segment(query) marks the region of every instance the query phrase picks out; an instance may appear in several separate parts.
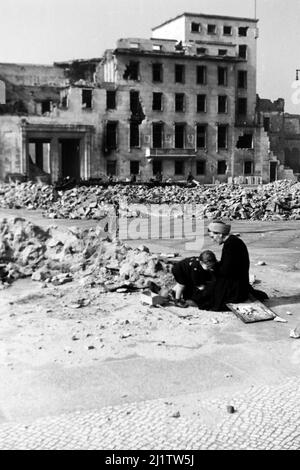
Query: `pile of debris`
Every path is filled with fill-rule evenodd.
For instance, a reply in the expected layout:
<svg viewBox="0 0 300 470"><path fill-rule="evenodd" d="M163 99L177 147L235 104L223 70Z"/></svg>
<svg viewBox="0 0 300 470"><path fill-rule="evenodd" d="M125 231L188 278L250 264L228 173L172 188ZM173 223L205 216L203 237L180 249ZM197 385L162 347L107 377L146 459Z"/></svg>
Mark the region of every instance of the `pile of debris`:
<svg viewBox="0 0 300 470"><path fill-rule="evenodd" d="M197 214L204 218L210 219L219 217L234 220L244 219L251 220L294 220L300 219L300 184L283 180L269 184L251 188L239 185L222 184L211 186L180 187L175 185L166 187L160 186L153 187L130 185L117 185L104 187L98 186L81 186L65 191L57 191L51 186L29 183L13 183L0 186L0 207L18 208L43 209L45 216L50 218L85 219L94 219L99 220L119 209L120 201L126 201L127 205L132 204L197 204Z"/></svg>
<svg viewBox="0 0 300 470"><path fill-rule="evenodd" d="M81 230L75 227L61 232L55 226L45 230L21 218L0 219L0 279L3 284L8 284L19 278L31 276L33 280L58 285L78 279L86 286L98 285L103 287L103 291L114 290L125 284L127 288L138 289L145 288L149 282L157 282L162 285L173 278L170 272L171 264L150 253L147 247L143 246L136 249L130 247L118 240L112 240L98 227L86 230Z"/></svg>
<svg viewBox="0 0 300 470"><path fill-rule="evenodd" d="M21 183L17 181L16 182L6 183L0 183L0 207L4 208L15 209L25 208L30 209L47 209L60 197L53 186L42 184L44 183L23 182Z"/></svg>

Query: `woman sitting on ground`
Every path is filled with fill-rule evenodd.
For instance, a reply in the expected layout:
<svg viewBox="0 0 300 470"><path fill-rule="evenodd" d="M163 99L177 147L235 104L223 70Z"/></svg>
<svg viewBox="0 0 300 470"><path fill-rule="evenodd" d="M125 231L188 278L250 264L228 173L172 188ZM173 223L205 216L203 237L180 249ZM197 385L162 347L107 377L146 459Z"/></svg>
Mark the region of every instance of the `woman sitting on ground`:
<svg viewBox="0 0 300 470"><path fill-rule="evenodd" d="M177 283L171 291L175 305L182 307L185 307L189 305L197 306L200 308L205 308L210 292L210 285L214 283L215 277L214 273L217 265L217 261L215 255L212 251L206 250L197 257L186 258L175 264L172 270L176 283Z"/></svg>

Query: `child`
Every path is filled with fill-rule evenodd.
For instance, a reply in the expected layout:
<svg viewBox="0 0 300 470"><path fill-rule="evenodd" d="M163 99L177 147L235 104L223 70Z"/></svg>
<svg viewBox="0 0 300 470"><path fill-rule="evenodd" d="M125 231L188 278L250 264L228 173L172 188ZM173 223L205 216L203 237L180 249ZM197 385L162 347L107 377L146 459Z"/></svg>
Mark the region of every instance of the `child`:
<svg viewBox="0 0 300 470"><path fill-rule="evenodd" d="M177 283L172 290L174 301L177 306L185 307L191 305L200 306L205 303L209 284L214 281L214 271L217 265L217 261L213 252L207 250L202 252L199 257L186 258L174 265L172 272ZM185 302L185 300L189 300L193 302Z"/></svg>

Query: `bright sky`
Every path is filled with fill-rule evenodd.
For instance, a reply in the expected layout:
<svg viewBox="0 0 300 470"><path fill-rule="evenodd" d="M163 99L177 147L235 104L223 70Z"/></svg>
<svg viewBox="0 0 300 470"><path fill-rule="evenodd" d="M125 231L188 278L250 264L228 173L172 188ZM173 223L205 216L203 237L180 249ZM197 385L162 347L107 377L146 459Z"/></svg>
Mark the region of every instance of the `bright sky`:
<svg viewBox="0 0 300 470"><path fill-rule="evenodd" d="M68 59L101 57L105 49L114 48L117 39L124 37L139 37L150 38L151 28L183 12L217 14L233 16L254 17L255 7L255 0L96 0L12 0L6 1L2 0L0 22L0 62L37 63L47 64ZM286 111L300 114L300 105L293 104L292 99L293 90L292 85L295 79L296 69L300 69L300 0L257 0L257 16L259 20L260 36L258 40L258 92L261 97L275 99L282 97L286 102Z"/></svg>

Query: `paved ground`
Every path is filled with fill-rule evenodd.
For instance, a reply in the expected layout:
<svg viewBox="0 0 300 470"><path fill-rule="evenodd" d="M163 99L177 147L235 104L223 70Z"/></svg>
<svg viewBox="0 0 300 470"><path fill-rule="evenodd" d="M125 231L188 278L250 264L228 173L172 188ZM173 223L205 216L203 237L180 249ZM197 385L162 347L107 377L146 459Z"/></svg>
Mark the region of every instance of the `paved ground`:
<svg viewBox="0 0 300 470"><path fill-rule="evenodd" d="M300 265L300 221L294 222L233 222L233 231L241 233L249 248L254 273L271 298L269 305L276 313L285 319L287 323L268 322L245 325L232 314L221 314L184 320L168 333L159 329L159 317L152 319L154 336L143 342L143 349L135 348L129 343L121 356L102 359L92 350L92 360L86 358L80 363L72 363L68 357L60 362L42 360L42 356L28 362L29 351L20 351L14 363L6 357L0 366L1 381L0 392L0 449L265 449L300 449L299 417L300 379L300 341L289 338L289 331L300 323L299 301ZM154 251L178 251L184 255L184 243L180 240L151 241L146 243ZM17 298L28 285L20 283L12 288L0 293L2 303ZM17 313L15 324L1 332L17 341L19 337L15 332L26 318ZM38 223L42 220L38 212L23 214ZM54 221L63 228L74 225L74 221ZM205 237L205 248L217 248ZM59 322L62 331L68 328L68 321ZM237 411L231 414L226 410L230 404ZM266 266L255 266L258 260L266 261ZM0 316L8 325L5 310ZM180 327L190 334L183 338ZM60 331L53 331L53 336L59 338ZM0 217L11 212L0 210ZM43 219L44 226L54 223ZM35 319L26 315L28 324ZM0 345L5 343L5 337L0 337ZM92 221L82 223L91 227ZM38 289L36 284L29 289Z"/></svg>
<svg viewBox="0 0 300 470"><path fill-rule="evenodd" d="M298 379L290 379L276 386L251 387L233 395L229 398L223 396L215 399L203 399L199 394L174 397L169 401L161 399L139 402L87 411L79 411L41 419L26 424L14 423L5 423L0 426L0 445L2 449L46 450L70 450L74 449L95 450L105 449L128 450L219 450L223 449L274 450L300 450L300 432L299 428L300 412L299 406L300 394L300 384ZM227 410L227 406L233 406L235 412L231 415Z"/></svg>

